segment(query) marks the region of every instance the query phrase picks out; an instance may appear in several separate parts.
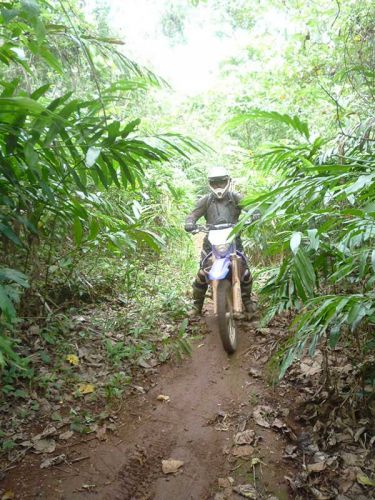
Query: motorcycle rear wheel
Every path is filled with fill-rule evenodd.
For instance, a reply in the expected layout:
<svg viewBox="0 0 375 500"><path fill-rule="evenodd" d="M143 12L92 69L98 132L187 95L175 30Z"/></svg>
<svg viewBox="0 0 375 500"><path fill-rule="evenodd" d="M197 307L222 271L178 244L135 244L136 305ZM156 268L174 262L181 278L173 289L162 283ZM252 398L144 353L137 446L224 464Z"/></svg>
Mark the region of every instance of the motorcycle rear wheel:
<svg viewBox="0 0 375 500"><path fill-rule="evenodd" d="M234 317L232 287L231 283L227 280L219 280L217 287L217 314L219 331L224 350L229 354L234 353L237 347L237 337L236 326Z"/></svg>

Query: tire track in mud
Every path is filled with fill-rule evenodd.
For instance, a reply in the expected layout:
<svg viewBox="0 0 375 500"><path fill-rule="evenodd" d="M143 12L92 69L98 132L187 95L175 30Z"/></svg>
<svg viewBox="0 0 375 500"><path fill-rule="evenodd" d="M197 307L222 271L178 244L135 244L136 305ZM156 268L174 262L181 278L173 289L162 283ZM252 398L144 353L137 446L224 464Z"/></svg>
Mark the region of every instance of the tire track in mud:
<svg viewBox="0 0 375 500"><path fill-rule="evenodd" d="M119 480L121 484L120 489L121 492L119 498L147 498L149 491L149 485L153 483L160 475L160 465L162 460L171 448L175 442L173 438L165 436L161 438L155 438L155 436L148 436L147 442L147 446L141 444L136 446L134 454L123 466L118 476Z"/></svg>
<svg viewBox="0 0 375 500"><path fill-rule="evenodd" d="M272 398L271 390L259 379L250 379L248 371L255 363L261 368L253 354L257 340L254 328L244 323L240 329L239 349L230 358L223 350L218 333L213 330L212 320L208 315L205 320L211 332L194 342L193 356L177 364L163 365L154 381L157 385L147 393L124 401L127 406L119 418L117 436L110 435L106 442L91 441L73 449L89 459L70 469L52 468L47 471L39 469L40 459L25 460L9 477L7 487L13 489L19 499L73 500L88 499L118 500L137 499L171 500L200 500L213 498L217 489L217 478L229 476L238 466L227 457L238 420L244 417L251 420L252 408L266 397ZM264 481L266 491L280 494L280 498L288 498L284 477L288 471L281 462L285 443L271 429L256 429L260 436L261 458L265 464ZM185 461L182 469L174 475L163 475L161 468L161 460L171 458ZM217 427L214 423L224 415L228 415L232 425ZM159 394L169 395L170 402L156 401Z"/></svg>

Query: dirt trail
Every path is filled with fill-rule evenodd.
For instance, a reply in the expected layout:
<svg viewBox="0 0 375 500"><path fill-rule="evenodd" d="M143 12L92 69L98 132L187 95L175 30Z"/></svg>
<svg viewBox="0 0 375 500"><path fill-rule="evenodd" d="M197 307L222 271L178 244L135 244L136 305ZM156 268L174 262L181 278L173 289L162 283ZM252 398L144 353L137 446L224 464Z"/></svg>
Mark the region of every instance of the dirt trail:
<svg viewBox="0 0 375 500"><path fill-rule="evenodd" d="M218 490L218 478L241 474L245 482L249 482L255 471L248 460L233 459L230 449L235 431L241 428L254 429L260 438L254 456L260 458L262 463L257 485L263 492L272 493L280 499L288 498L287 487L284 476L288 474L288 468L281 458L285 445L283 438L272 430L259 427L249 418L255 405L276 397L272 391L262 379L249 376L249 367L261 367L254 357L254 347L257 341L255 329L245 323L242 327L238 352L229 358L223 350L219 337L213 329L212 321L207 317L208 333L194 343L192 359L186 359L179 364L162 366L153 382L157 384L145 394L141 394L127 402L119 417L118 432L109 436L106 442L91 441L62 450L57 449L56 453L67 453L70 459L84 458L70 466L64 464L45 470L39 469L41 457L29 456L7 477L5 486L16 492L16 498L63 499L116 499L147 498L159 500L197 500L213 498ZM161 460L171 458L185 461L182 469L174 475L164 475L161 469ZM159 394L170 396L170 402L156 400ZM214 423L220 421L225 425L218 426Z"/></svg>

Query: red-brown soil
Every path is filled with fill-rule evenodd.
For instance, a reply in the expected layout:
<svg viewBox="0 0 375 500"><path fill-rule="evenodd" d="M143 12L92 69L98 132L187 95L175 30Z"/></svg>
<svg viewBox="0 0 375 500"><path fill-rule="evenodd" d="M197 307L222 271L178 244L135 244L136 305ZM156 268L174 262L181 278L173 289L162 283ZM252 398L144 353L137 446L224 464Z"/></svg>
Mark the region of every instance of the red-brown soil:
<svg viewBox="0 0 375 500"><path fill-rule="evenodd" d="M288 483L285 477L293 473L293 462L282 457L287 440L279 430L258 426L252 418L253 409L260 404L268 404L274 408L289 407L291 394L283 401L281 388L272 388L266 381L262 358L259 354L259 338L254 325L246 323L241 324L239 350L229 357L223 350L212 320L209 316L202 323L203 337L193 342L193 355L180 362L162 366L154 376L152 387L148 392L126 399L118 418L116 433L106 433L106 441L90 438L81 438L79 442L68 443L57 448L55 455L65 453L67 462L45 469L40 469L40 464L47 456L29 454L9 472L0 487L2 491L12 490L15 499L41 499L52 500L101 499L106 500L145 499L170 500L222 498L241 498L229 488L219 488L218 478L233 477L233 484L255 483L261 499L273 494L280 499L292 498L288 491ZM235 458L232 453L233 437L236 431L253 428L258 438L251 457ZM161 471L162 460L172 458L185 462L177 473L166 475ZM169 402L157 400L158 395L170 396ZM253 367L253 375L248 373Z"/></svg>

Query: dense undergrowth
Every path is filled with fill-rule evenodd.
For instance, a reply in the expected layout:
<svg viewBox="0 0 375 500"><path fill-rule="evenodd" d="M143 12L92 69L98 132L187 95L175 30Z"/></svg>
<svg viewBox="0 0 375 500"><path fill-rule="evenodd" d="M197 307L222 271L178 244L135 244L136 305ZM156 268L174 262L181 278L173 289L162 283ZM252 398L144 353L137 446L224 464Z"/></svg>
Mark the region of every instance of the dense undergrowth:
<svg viewBox="0 0 375 500"><path fill-rule="evenodd" d="M117 399L132 382L137 367L145 370L157 366L171 356L189 354L190 346L186 339L187 323L184 319L187 308L186 292L192 269L194 253L190 242L181 229L182 211L189 200L189 194L182 184L183 169L192 151L201 151L204 146L180 134L150 132L142 127L136 108L150 88L167 86L162 79L129 59L115 48L123 43L115 38L98 35L96 26L88 24L77 6L53 5L48 2L10 1L1 5L0 26L3 44L0 48L0 63L3 73L0 100L0 206L0 311L0 392L3 451L17 444L7 436L14 435L21 423L48 415L52 405L56 412L78 398L99 406L101 401ZM110 53L113 65L104 64Z"/></svg>
<svg viewBox="0 0 375 500"><path fill-rule="evenodd" d="M147 377L155 372L158 366L171 358L176 359L190 354L190 341L186 338L194 334L194 329L189 328L185 319L188 303L185 297L194 253L188 245L182 263L177 258L177 252L181 253L181 249L175 245L170 247L167 256L155 258L141 269L135 260L131 265L123 258L104 260L106 275L105 286L97 285L93 292L101 296L88 301L76 300L76 305L68 305L65 301L63 310L55 310L43 317L22 318L14 332L17 337L16 354L20 356L19 365L15 364L3 371L2 380L1 428L2 450L7 453L12 450L11 458L17 457L24 449L20 444L28 425L38 420L38 425L49 422L51 417L54 422L69 421L71 431L83 433L93 432L93 425L102 419L101 415L105 407L115 410L122 395L137 390L144 391L142 385L148 385ZM170 281L179 275L178 283ZM112 283L112 289L108 289L108 283Z"/></svg>
<svg viewBox="0 0 375 500"><path fill-rule="evenodd" d="M258 158L263 168L278 170L283 178L272 191L245 201L248 206L259 208L263 214L262 221L251 231L268 233L267 253L275 258L275 265L265 270L267 281L259 292L267 308L262 320L265 325L276 315L291 313L293 317L290 339L280 349L275 360L279 364L281 378L292 364L307 353L313 357L318 347L323 353L324 368L322 382L345 401L357 400L356 407L361 408L360 414L368 412L373 413L375 370L373 351L375 334L374 285L374 182L373 123L368 121L365 128L358 128L349 141L341 135L334 141L320 138L310 142L307 125L303 124L304 135L302 140L273 145ZM347 389L337 388L330 375L330 367L335 358L333 354L343 348L352 366L353 379L350 390L353 397L349 399ZM301 133L301 122L295 118L293 123L289 117L268 114L271 119L286 120Z"/></svg>
<svg viewBox="0 0 375 500"><path fill-rule="evenodd" d="M322 385L343 404L354 405L358 412L354 412L357 418L373 414L375 373L374 356L374 229L374 96L373 5L352 3L348 8L339 9L322 32L320 23L314 24L312 13L307 15L309 30L302 48L288 60L291 65L296 64L298 56L305 57L300 73L294 72L295 81L290 80L290 65L279 71L280 80L300 88L286 93L295 97L287 105L266 99L240 106L222 128L240 138L241 145L251 144L251 139L263 134L263 140L248 157L248 165L257 167L269 181L265 186L249 185L245 206L262 210L262 218L247 233L247 243L260 267L264 269L260 276L260 298L265 308L262 323L267 324L277 315L288 315L291 321L289 338L280 345L273 362L281 377L306 354L313 356L318 348L322 354ZM338 388L333 377L335 353L341 351L352 366L350 386ZM318 99L315 93L315 108L310 107L309 99L314 99L314 92L321 94ZM322 46L324 38L330 41L325 51ZM264 140L264 130L269 131L269 140Z"/></svg>

